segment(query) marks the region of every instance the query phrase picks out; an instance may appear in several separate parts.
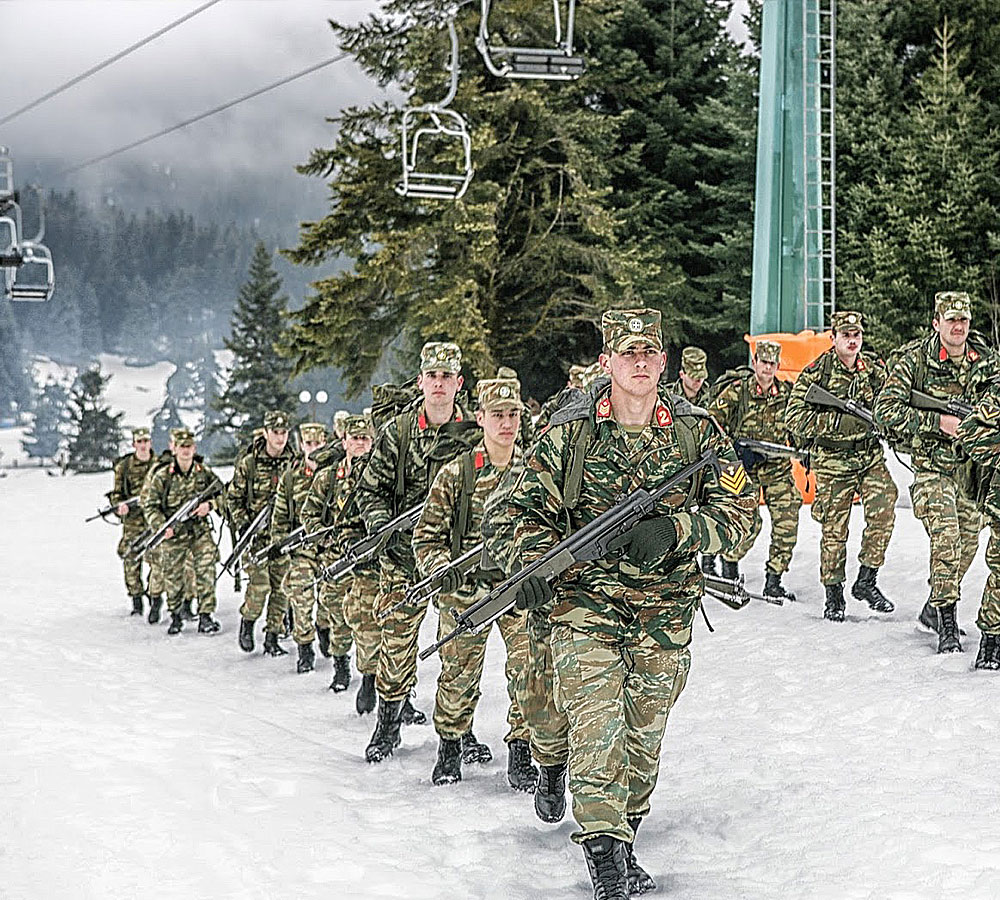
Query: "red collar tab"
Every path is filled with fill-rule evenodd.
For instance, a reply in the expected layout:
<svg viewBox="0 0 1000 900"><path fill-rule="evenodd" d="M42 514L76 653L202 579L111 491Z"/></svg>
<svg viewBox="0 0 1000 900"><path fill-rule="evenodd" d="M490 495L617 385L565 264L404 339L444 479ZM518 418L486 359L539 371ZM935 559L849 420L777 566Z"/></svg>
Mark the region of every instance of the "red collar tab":
<svg viewBox="0 0 1000 900"><path fill-rule="evenodd" d="M314 469L307 465L304 470L307 477L311 477L314 473Z"/></svg>
<svg viewBox="0 0 1000 900"><path fill-rule="evenodd" d="M456 406L454 421L457 422L462 422L463 420L462 414L460 410Z"/></svg>
<svg viewBox="0 0 1000 900"><path fill-rule="evenodd" d="M610 419L612 412L611 402L609 397L603 397L598 403L596 409L596 419L601 420Z"/></svg>
<svg viewBox="0 0 1000 900"><path fill-rule="evenodd" d="M654 420L657 425L662 427L672 426L672 418L670 412L665 405L660 404L657 407L654 414Z"/></svg>
<svg viewBox="0 0 1000 900"><path fill-rule="evenodd" d="M418 417L417 423L420 431L426 430L428 426L427 420L424 412L421 412Z"/></svg>
<svg viewBox="0 0 1000 900"><path fill-rule="evenodd" d="M867 367L863 359L859 356L857 359L856 367L859 372L866 371Z"/></svg>
<svg viewBox="0 0 1000 900"><path fill-rule="evenodd" d="M970 362L975 362L981 357L976 350L970 348L967 354L968 358Z"/></svg>
<svg viewBox="0 0 1000 900"><path fill-rule="evenodd" d="M337 478L342 479L346 477L346 469L344 465L339 465L337 472Z"/></svg>
<svg viewBox="0 0 1000 900"><path fill-rule="evenodd" d="M484 453L481 451L477 451L475 455L474 462L474 467L477 471L484 467L485 463Z"/></svg>
<svg viewBox="0 0 1000 900"><path fill-rule="evenodd" d="M939 361L944 362L948 360L948 354L945 348L941 345L939 352Z"/></svg>

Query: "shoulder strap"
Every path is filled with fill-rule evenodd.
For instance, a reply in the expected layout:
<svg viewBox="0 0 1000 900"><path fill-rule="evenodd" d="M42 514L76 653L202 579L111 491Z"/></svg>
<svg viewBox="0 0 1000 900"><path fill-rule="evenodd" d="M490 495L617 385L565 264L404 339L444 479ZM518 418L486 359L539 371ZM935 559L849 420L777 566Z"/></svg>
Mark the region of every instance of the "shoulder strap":
<svg viewBox="0 0 1000 900"><path fill-rule="evenodd" d="M820 385L824 390L829 390L829 382L832 375L833 365L833 359L834 353L829 350L823 357L820 381Z"/></svg>
<svg viewBox="0 0 1000 900"><path fill-rule="evenodd" d="M398 441L398 451L396 465L395 491L396 505L397 510L401 508L405 495L405 461L408 448L413 417L412 411L406 411L396 416L395 420L397 428Z"/></svg>
<svg viewBox="0 0 1000 900"><path fill-rule="evenodd" d="M471 506L471 500L475 487L477 469L483 466L482 451L469 451L459 456L461 471L461 484L455 521L452 531L451 553L454 560L461 555L461 543L468 529Z"/></svg>
<svg viewBox="0 0 1000 900"><path fill-rule="evenodd" d="M581 420L572 443L570 463L563 487L563 505L566 510L574 509L579 500L582 486L584 464L589 440L593 431L593 421L589 415Z"/></svg>
<svg viewBox="0 0 1000 900"><path fill-rule="evenodd" d="M253 509L254 503L254 484L256 465L256 458L255 447L252 447L248 455L246 475L247 481L247 507L248 511Z"/></svg>
<svg viewBox="0 0 1000 900"><path fill-rule="evenodd" d="M685 466L693 463L699 456L696 432L697 425L689 420L696 419L698 407L691 406L690 411L685 411L686 414L678 414L674 419L674 428ZM696 502L702 487L704 469L700 469L691 480L691 486L683 505L683 509L690 509Z"/></svg>

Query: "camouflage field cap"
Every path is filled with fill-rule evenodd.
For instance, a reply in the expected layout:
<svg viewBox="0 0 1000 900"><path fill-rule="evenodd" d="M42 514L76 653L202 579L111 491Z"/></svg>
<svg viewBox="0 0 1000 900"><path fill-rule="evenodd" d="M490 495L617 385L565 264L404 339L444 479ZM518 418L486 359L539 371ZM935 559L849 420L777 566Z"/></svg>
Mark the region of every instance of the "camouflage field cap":
<svg viewBox="0 0 1000 900"><path fill-rule="evenodd" d="M192 446L196 443L194 435L189 428L178 428L172 430L173 443L177 447L188 446Z"/></svg>
<svg viewBox="0 0 1000 900"><path fill-rule="evenodd" d="M680 370L690 377L697 379L706 379L708 376L707 363L707 355L702 349L693 346L689 346L684 348L682 352Z"/></svg>
<svg viewBox="0 0 1000 900"><path fill-rule="evenodd" d="M580 386L582 390L586 390L596 381L600 378L605 375L604 369L601 365L600 361L596 361L585 368L581 378L581 382Z"/></svg>
<svg viewBox="0 0 1000 900"><path fill-rule="evenodd" d="M495 378L508 379L518 379L519 377L516 370L508 366L499 366Z"/></svg>
<svg viewBox="0 0 1000 900"><path fill-rule="evenodd" d="M132 437L133 441L150 439L151 435L149 427L143 426L132 428Z"/></svg>
<svg viewBox="0 0 1000 900"><path fill-rule="evenodd" d="M969 293L962 291L945 291L935 294L935 316L939 318L948 319L966 318L971 319L971 299Z"/></svg>
<svg viewBox="0 0 1000 900"><path fill-rule="evenodd" d="M756 350L755 354L757 359L762 362L778 363L780 361L781 349L781 345L776 342L768 340L762 340L756 343Z"/></svg>
<svg viewBox="0 0 1000 900"><path fill-rule="evenodd" d="M279 410L271 410L264 414L263 425L266 430L288 430L290 423L289 416L285 413Z"/></svg>
<svg viewBox="0 0 1000 900"><path fill-rule="evenodd" d="M461 369L462 354L457 344L446 342L429 342L423 345L421 352L420 372L433 371L443 371L458 374Z"/></svg>
<svg viewBox="0 0 1000 900"><path fill-rule="evenodd" d="M334 432L338 437L343 437L344 431L344 423L350 415L349 410L341 409L335 412L332 418L332 421Z"/></svg>
<svg viewBox="0 0 1000 900"><path fill-rule="evenodd" d="M182 426L178 427L174 427L169 430L169 434L170 440L176 444L177 436L183 432L189 431L185 427Z"/></svg>
<svg viewBox="0 0 1000 900"><path fill-rule="evenodd" d="M522 409L523 405L520 398L520 383L517 379L505 378L481 379L477 386L477 397L480 408L484 410L507 409L513 408Z"/></svg>
<svg viewBox="0 0 1000 900"><path fill-rule="evenodd" d="M374 437L374 430L372 422L366 417L362 415L348 415L344 422L344 437Z"/></svg>
<svg viewBox="0 0 1000 900"><path fill-rule="evenodd" d="M831 321L831 330L836 331L843 329L853 329L864 330L864 317L859 311L839 310L832 314Z"/></svg>
<svg viewBox="0 0 1000 900"><path fill-rule="evenodd" d="M300 440L312 442L324 442L326 439L326 432L325 427L322 423L310 422L299 425Z"/></svg>
<svg viewBox="0 0 1000 900"><path fill-rule="evenodd" d="M580 365L571 365L568 372L568 384L573 387L580 388L582 387L582 378L587 367Z"/></svg>
<svg viewBox="0 0 1000 900"><path fill-rule="evenodd" d="M661 313L657 310L648 308L624 310L607 310L602 317L602 332L604 345L607 351L619 353L640 342L662 350Z"/></svg>

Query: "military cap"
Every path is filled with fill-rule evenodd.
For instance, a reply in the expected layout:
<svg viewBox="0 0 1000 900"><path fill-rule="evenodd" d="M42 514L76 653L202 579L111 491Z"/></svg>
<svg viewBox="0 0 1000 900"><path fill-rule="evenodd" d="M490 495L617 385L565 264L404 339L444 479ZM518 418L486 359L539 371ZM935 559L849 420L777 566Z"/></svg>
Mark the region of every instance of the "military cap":
<svg viewBox="0 0 1000 900"><path fill-rule="evenodd" d="M194 435L190 429L186 428L178 428L172 430L172 436L175 447L188 446L192 446L196 443Z"/></svg>
<svg viewBox="0 0 1000 900"><path fill-rule="evenodd" d="M582 365L575 364L570 366L568 373L568 384L577 388L582 388L582 379L587 367Z"/></svg>
<svg viewBox="0 0 1000 900"><path fill-rule="evenodd" d="M301 440L313 442L323 442L326 438L326 432L325 427L322 423L312 422L300 424L299 429Z"/></svg>
<svg viewBox="0 0 1000 900"><path fill-rule="evenodd" d="M522 409L523 405L520 398L520 383L517 379L507 378L482 379L477 386L477 398L481 409L488 410L510 408Z"/></svg>
<svg viewBox="0 0 1000 900"><path fill-rule="evenodd" d="M263 423L265 430L280 430L278 429L288 430L290 423L289 416L285 413L279 410L271 410L264 414Z"/></svg>
<svg viewBox="0 0 1000 900"><path fill-rule="evenodd" d="M600 361L596 361L586 367L581 375L580 384L581 389L585 390L598 379L602 377L605 373Z"/></svg>
<svg viewBox="0 0 1000 900"><path fill-rule="evenodd" d="M374 436L374 430L372 422L366 417L362 415L348 415L344 422L344 436L349 437Z"/></svg>
<svg viewBox="0 0 1000 900"><path fill-rule="evenodd" d="M499 366L495 378L504 379L518 379L519 377L516 370L508 366Z"/></svg>
<svg viewBox="0 0 1000 900"><path fill-rule="evenodd" d="M132 437L133 441L138 440L150 439L151 435L150 428L146 426L139 426L132 429Z"/></svg>
<svg viewBox="0 0 1000 900"><path fill-rule="evenodd" d="M601 323L604 345L608 352L621 352L638 343L644 343L662 350L661 313L657 310L648 308L623 310L608 310L603 314Z"/></svg>
<svg viewBox="0 0 1000 900"><path fill-rule="evenodd" d="M683 349L681 356L681 361L680 370L690 377L698 379L706 379L708 376L706 353L700 348L692 346L688 346Z"/></svg>
<svg viewBox="0 0 1000 900"><path fill-rule="evenodd" d="M944 291L935 294L935 317L944 319L971 318L971 299L969 293L962 291Z"/></svg>
<svg viewBox="0 0 1000 900"><path fill-rule="evenodd" d="M169 434L170 440L176 442L178 434L189 430L184 427L180 426L169 429Z"/></svg>
<svg viewBox="0 0 1000 900"><path fill-rule="evenodd" d="M461 369L462 354L457 344L446 342L429 342L424 344L421 353L420 372L433 371L443 371L458 374Z"/></svg>
<svg viewBox="0 0 1000 900"><path fill-rule="evenodd" d="M836 332L841 329L853 329L864 330L864 318L862 314L856 311L840 310L833 313L831 319L831 329Z"/></svg>
<svg viewBox="0 0 1000 900"><path fill-rule="evenodd" d="M762 362L766 362L779 363L781 352L781 345L776 342L768 340L757 341L755 355L758 360Z"/></svg>

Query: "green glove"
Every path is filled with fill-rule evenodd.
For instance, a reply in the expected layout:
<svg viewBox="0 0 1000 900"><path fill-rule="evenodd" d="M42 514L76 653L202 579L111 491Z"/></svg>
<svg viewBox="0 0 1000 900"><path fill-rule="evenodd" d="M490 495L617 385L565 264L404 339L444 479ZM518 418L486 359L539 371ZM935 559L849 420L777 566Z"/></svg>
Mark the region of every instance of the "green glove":
<svg viewBox="0 0 1000 900"><path fill-rule="evenodd" d="M529 575L521 583L516 594L515 603L516 608L520 610L532 610L540 608L549 602L555 594L548 582L542 577L535 575Z"/></svg>
<svg viewBox="0 0 1000 900"><path fill-rule="evenodd" d="M441 592L445 594L449 594L453 593L463 585L465 580L464 575L457 569L450 569L442 576L441 587Z"/></svg>
<svg viewBox="0 0 1000 900"><path fill-rule="evenodd" d="M676 548L678 541L674 519L670 516L662 516L644 520L636 524L629 533L629 541L626 551L626 555L629 561L637 565L645 565L659 559Z"/></svg>

